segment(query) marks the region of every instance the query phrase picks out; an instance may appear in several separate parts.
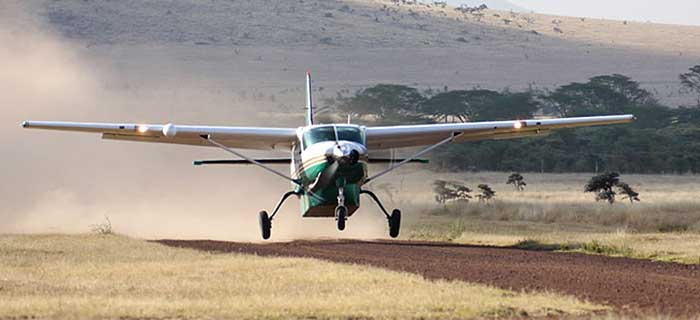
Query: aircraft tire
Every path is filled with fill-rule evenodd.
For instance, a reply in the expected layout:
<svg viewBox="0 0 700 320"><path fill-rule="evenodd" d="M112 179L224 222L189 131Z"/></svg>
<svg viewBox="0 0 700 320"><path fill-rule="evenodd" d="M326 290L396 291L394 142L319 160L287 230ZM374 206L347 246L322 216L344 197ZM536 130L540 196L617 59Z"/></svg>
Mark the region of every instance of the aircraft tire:
<svg viewBox="0 0 700 320"><path fill-rule="evenodd" d="M344 206L337 206L335 214L337 223L337 227L339 231L344 231L346 226L347 212L347 208Z"/></svg>
<svg viewBox="0 0 700 320"><path fill-rule="evenodd" d="M263 239L266 240L270 239L271 233L271 221L266 211L261 211L259 214L259 222Z"/></svg>
<svg viewBox="0 0 700 320"><path fill-rule="evenodd" d="M391 238L397 238L399 235L401 220L401 211L395 208L392 212L391 216L389 218L389 234Z"/></svg>

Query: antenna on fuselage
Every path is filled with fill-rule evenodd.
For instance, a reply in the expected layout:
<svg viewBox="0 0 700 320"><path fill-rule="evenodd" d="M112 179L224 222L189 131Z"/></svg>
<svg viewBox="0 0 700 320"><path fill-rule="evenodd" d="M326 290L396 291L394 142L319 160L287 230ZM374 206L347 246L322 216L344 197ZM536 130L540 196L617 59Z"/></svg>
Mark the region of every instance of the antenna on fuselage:
<svg viewBox="0 0 700 320"><path fill-rule="evenodd" d="M311 77L310 70L307 70L306 75L306 126L310 126L314 124L313 117L313 105L311 89Z"/></svg>

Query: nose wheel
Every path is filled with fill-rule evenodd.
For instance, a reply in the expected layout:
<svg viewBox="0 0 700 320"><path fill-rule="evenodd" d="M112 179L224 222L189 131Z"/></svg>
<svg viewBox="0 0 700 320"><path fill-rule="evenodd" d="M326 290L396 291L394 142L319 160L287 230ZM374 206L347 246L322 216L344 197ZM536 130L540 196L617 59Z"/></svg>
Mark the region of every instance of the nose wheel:
<svg viewBox="0 0 700 320"><path fill-rule="evenodd" d="M338 205L335 210L335 216L337 224L337 230L341 231L345 230L347 217L347 208L344 204L345 200L344 189L341 185L338 189L337 201Z"/></svg>
<svg viewBox="0 0 700 320"><path fill-rule="evenodd" d="M347 214L347 208L344 206L337 206L335 210L335 216L337 224L337 229L340 231L344 231L346 226Z"/></svg>

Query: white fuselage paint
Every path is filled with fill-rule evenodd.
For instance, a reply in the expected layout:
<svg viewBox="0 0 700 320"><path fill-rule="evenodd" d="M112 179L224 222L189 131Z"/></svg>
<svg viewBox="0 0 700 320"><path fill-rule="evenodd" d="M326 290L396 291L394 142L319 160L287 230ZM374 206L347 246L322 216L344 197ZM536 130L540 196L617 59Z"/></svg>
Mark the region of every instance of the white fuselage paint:
<svg viewBox="0 0 700 320"><path fill-rule="evenodd" d="M337 159L348 156L354 151L358 152L359 157L362 161L366 161L368 153L367 147L361 143L343 140L323 141L315 143L301 150L303 145L302 136L304 132L314 127L322 127L321 126L314 126L302 127L298 129L298 140L292 151L292 163L290 169L292 178L298 178L300 173L304 170L318 164L326 162L329 157ZM344 126L352 126L364 131L364 127L352 125L341 125Z"/></svg>

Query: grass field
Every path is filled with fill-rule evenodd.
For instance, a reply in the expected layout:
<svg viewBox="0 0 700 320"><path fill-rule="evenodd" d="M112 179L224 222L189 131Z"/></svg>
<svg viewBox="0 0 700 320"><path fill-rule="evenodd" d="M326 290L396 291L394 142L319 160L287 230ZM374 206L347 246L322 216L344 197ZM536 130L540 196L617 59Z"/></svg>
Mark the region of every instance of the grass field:
<svg viewBox="0 0 700 320"><path fill-rule="evenodd" d="M697 196L700 192L700 184L696 176L654 175L623 175L622 180L627 182L640 193L641 202L633 204L620 200L615 205L594 201L594 195L583 193L583 186L593 174L524 174L528 185L526 191L518 192L505 183L508 173L470 173L430 174L406 171L389 183L394 187L395 206L409 208L404 236L414 239L452 241L462 243L507 246L522 246L531 248L573 250L596 253L688 263L700 263L700 200ZM434 202L430 183L435 179L457 180L474 189L477 184L486 183L492 186L497 192L496 200L489 205L476 202L439 205ZM419 185L401 181L426 181Z"/></svg>
<svg viewBox="0 0 700 320"><path fill-rule="evenodd" d="M0 235L0 318L168 318L455 318L504 316L582 314L607 309L574 298L545 293L518 293L460 282L428 281L418 276L362 266L336 264L312 259L286 258L267 258L238 254L212 254L183 249L176 249L115 235L79 235L73 236L51 235Z"/></svg>

